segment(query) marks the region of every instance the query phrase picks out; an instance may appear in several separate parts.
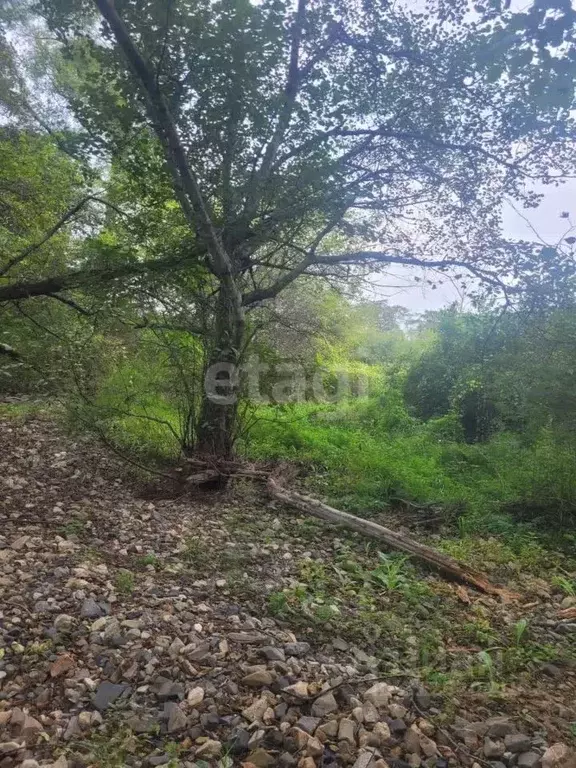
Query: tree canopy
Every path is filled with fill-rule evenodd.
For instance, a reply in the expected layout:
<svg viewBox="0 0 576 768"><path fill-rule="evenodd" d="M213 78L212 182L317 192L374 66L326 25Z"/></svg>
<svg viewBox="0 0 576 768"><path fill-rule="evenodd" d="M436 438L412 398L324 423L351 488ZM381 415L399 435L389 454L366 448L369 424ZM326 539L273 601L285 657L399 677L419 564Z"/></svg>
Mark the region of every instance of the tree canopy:
<svg viewBox="0 0 576 768"><path fill-rule="evenodd" d="M170 303L171 323L186 318L188 330L204 338L207 364L237 364L249 334L249 314L304 275L343 281L396 265L419 268L414 277L434 285L449 278L468 291L509 304L534 301L558 303L571 290L574 268L573 237L552 245L507 240L501 229L502 201L508 197L522 205L535 207L547 185L556 185L572 175L575 158L574 132L575 14L569 2L537 0L522 12L512 12L506 2L479 3L471 14L467 3L430 0L422 10L403 4L300 0L296 3L274 0L253 4L247 0L193 1L32 0L17 7L5 3L2 52L7 64L0 96L13 131L38 134L78 177L74 198L54 209L49 200L27 236L31 244L2 254L0 302L19 302L44 295L72 301L76 293L104 295L137 315L135 322L147 325ZM203 422L214 421L214 413L204 413ZM215 432L229 431L221 422Z"/></svg>

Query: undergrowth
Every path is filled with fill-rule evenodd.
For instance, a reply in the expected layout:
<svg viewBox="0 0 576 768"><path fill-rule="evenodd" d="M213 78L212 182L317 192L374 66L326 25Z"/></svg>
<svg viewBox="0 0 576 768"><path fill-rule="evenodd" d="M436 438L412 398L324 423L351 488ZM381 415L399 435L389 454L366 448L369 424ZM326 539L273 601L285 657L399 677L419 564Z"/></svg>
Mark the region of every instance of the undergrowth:
<svg viewBox="0 0 576 768"><path fill-rule="evenodd" d="M576 505L576 451L544 429L533 442L529 442L515 434L502 432L487 443L469 444L457 441L457 429L452 417L443 417L423 423L411 418L399 403L382 398L322 406L307 404L261 408L255 419L249 438L241 447L254 459L289 459L303 464L309 469L307 482L311 489L325 495L337 506L368 516L401 499L424 503L435 502L447 508L463 510L458 528L461 535L494 533L510 540L532 530L549 531L552 517L557 528L574 526ZM563 536L569 545L575 542L568 533Z"/></svg>

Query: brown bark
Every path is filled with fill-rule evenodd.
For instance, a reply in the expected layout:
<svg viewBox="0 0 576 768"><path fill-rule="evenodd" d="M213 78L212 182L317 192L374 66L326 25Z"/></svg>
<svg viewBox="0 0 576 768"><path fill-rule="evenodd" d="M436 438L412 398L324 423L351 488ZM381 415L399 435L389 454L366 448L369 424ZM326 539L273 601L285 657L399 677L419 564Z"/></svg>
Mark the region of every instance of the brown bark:
<svg viewBox="0 0 576 768"><path fill-rule="evenodd" d="M202 455L212 456L228 460L233 454L238 415L239 366L241 350L244 340L244 318L237 313L233 298L229 293L225 283L221 283L220 291L217 301L213 339L209 353L197 431L197 440L192 452Z"/></svg>

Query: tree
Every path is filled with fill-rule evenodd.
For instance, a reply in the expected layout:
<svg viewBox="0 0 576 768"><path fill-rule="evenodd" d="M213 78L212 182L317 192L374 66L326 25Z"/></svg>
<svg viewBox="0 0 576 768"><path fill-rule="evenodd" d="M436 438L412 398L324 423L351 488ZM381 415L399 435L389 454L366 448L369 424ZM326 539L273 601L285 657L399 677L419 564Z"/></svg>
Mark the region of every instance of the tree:
<svg viewBox="0 0 576 768"><path fill-rule="evenodd" d="M97 152L139 194L116 201L141 225L148 205L158 212L177 200L181 246L166 255L143 238L131 259L121 249L105 267L83 266L20 281L17 274L0 289L0 301L9 302L119 285L136 292L140 280L158 275L178 293L192 272L195 288L187 305L189 325L203 338L209 387L202 401L196 449L226 457L231 453L237 411L238 367L249 339L247 313L273 299L302 275L347 277L399 264L425 269L432 285L448 276L470 288L471 283L510 302L531 278L539 279L561 262L568 271L571 260L545 254L531 243L508 243L500 233L500 203L506 195L531 206L538 202L532 183L558 184L574 164L573 76L576 69L576 49L571 40L576 15L566 0L537 1L524 13L511 13L506 2L479 4L472 18L466 1L431 0L426 11L412 11L383 0L370 4L337 0L266 0L255 5L246 0L170 0L167 4L154 0L37 0L29 10L42 19L57 40L52 51L56 88L64 95L80 127L85 162Z"/></svg>

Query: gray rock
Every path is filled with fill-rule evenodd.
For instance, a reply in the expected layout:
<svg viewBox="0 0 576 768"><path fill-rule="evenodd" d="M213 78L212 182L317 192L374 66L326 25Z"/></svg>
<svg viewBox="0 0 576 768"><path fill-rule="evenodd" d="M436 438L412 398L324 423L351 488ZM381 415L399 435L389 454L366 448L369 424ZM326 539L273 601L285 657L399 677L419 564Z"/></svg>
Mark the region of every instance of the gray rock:
<svg viewBox="0 0 576 768"><path fill-rule="evenodd" d="M261 645L269 642L269 638L265 635L254 633L253 634L242 632L232 632L227 635L227 639L231 642L242 644L248 644Z"/></svg>
<svg viewBox="0 0 576 768"><path fill-rule="evenodd" d="M115 684L108 681L102 681L99 685L94 696L93 701L94 707L100 711L105 710L121 696L130 691L130 687L124 684Z"/></svg>
<svg viewBox="0 0 576 768"><path fill-rule="evenodd" d="M347 718L342 718L339 723L338 734L338 741L345 741L351 744L355 744L355 733L356 727L355 722Z"/></svg>
<svg viewBox="0 0 576 768"><path fill-rule="evenodd" d="M0 743L0 757L1 757L13 754L19 751L24 746L17 742L11 741L9 742L4 742Z"/></svg>
<svg viewBox="0 0 576 768"><path fill-rule="evenodd" d="M317 730L322 732L328 739L336 739L338 732L339 725L338 720L334 719L328 721L320 726ZM319 736L319 733L316 734Z"/></svg>
<svg viewBox="0 0 576 768"><path fill-rule="evenodd" d="M518 733L520 734L510 734L505 736L504 741L507 752L508 751L515 754L529 751L531 746L531 740L528 736Z"/></svg>
<svg viewBox="0 0 576 768"><path fill-rule="evenodd" d="M515 733L517 729L513 723L505 717L495 716L485 721L485 725L488 726L486 733L490 738L504 738L506 735Z"/></svg>
<svg viewBox="0 0 576 768"><path fill-rule="evenodd" d="M297 727L309 734L313 735L315 731L321 722L321 718L319 717L302 716L296 724L296 728Z"/></svg>
<svg viewBox="0 0 576 768"><path fill-rule="evenodd" d="M563 677L563 673L561 669L554 665L550 663L542 665L542 672L550 677L555 678L559 678Z"/></svg>
<svg viewBox="0 0 576 768"><path fill-rule="evenodd" d="M193 708L201 704L204 699L205 692L204 689L198 686L193 688L188 692L187 697L187 702L189 706Z"/></svg>
<svg viewBox="0 0 576 768"><path fill-rule="evenodd" d="M172 733L183 730L187 724L187 717L178 704L174 702L167 702L165 705L165 711L168 715L168 720L167 729L169 733Z"/></svg>
<svg viewBox="0 0 576 768"><path fill-rule="evenodd" d="M332 693L328 693L314 700L311 709L312 717L322 718L329 714L338 710L338 705Z"/></svg>
<svg viewBox="0 0 576 768"><path fill-rule="evenodd" d="M82 730L80 726L79 720L77 716L73 716L69 721L63 736L64 740L68 741L82 734Z"/></svg>
<svg viewBox="0 0 576 768"><path fill-rule="evenodd" d="M350 646L343 638L337 637L332 640L332 646L337 650L345 652L349 650Z"/></svg>
<svg viewBox="0 0 576 768"><path fill-rule="evenodd" d="M269 686L273 683L276 678L274 674L268 670L260 670L251 673L242 678L241 683L247 686L256 688L260 687Z"/></svg>
<svg viewBox="0 0 576 768"><path fill-rule="evenodd" d="M159 766L167 764L170 760L170 756L166 753L158 755L151 755L146 758L148 765L153 766Z"/></svg>
<svg viewBox="0 0 576 768"><path fill-rule="evenodd" d="M84 602L81 608L80 614L82 618L96 619L104 615L105 613L97 602L92 598L87 598Z"/></svg>
<svg viewBox="0 0 576 768"><path fill-rule="evenodd" d="M540 754L533 751L527 751L529 752L524 752L519 755L517 765L518 768L540 768L541 764L541 758Z"/></svg>
<svg viewBox="0 0 576 768"><path fill-rule="evenodd" d="M305 656L310 650L310 644L306 642L297 642L295 643L289 643L284 646L284 650L287 656L290 656L298 658Z"/></svg>
<svg viewBox="0 0 576 768"><path fill-rule="evenodd" d="M124 642L124 640L118 620L113 618L107 622L102 635L103 642L110 647L120 647Z"/></svg>
<svg viewBox="0 0 576 768"><path fill-rule="evenodd" d="M389 743L391 736L391 732L389 726L383 722L379 722L375 724L372 732L377 740L379 746L383 746Z"/></svg>
<svg viewBox="0 0 576 768"><path fill-rule="evenodd" d="M359 664L369 669L375 669L378 665L378 661L375 656L369 655L363 649L353 646L349 649L359 663Z"/></svg>
<svg viewBox="0 0 576 768"><path fill-rule="evenodd" d="M429 709L432 703L431 696L428 691L424 687L420 687L417 691L414 697L417 705L420 709L425 710Z"/></svg>
<svg viewBox="0 0 576 768"><path fill-rule="evenodd" d="M211 650L210 643L205 642L188 651L188 647L185 647L182 652L188 658L192 661L204 661L211 655Z"/></svg>
<svg viewBox="0 0 576 768"><path fill-rule="evenodd" d="M378 711L374 704L370 701L365 701L362 707L362 712L363 722L369 725L378 722L380 718L379 717Z"/></svg>
<svg viewBox="0 0 576 768"><path fill-rule="evenodd" d="M404 747L406 752L415 754L420 755L421 750L420 747L420 737L418 733L411 727L406 732L404 738Z"/></svg>
<svg viewBox="0 0 576 768"><path fill-rule="evenodd" d="M52 604L46 601L38 601L33 608L33 613L41 614L50 613L52 609Z"/></svg>
<svg viewBox="0 0 576 768"><path fill-rule="evenodd" d="M41 723L30 715L26 715L24 721L19 737L30 747L35 745L41 732L43 731L43 727Z"/></svg>
<svg viewBox="0 0 576 768"><path fill-rule="evenodd" d="M408 711L406 707L395 703L391 703L388 708L388 711L392 719L402 719L406 717Z"/></svg>
<svg viewBox="0 0 576 768"><path fill-rule="evenodd" d="M130 730L137 734L141 734L149 732L155 729L158 725L158 718L151 715L134 715L126 720L126 724Z"/></svg>
<svg viewBox="0 0 576 768"><path fill-rule="evenodd" d="M248 749L248 745L250 741L251 736L250 732L243 728L237 728L232 733L227 743L227 748L231 753L236 755L245 753Z"/></svg>
<svg viewBox="0 0 576 768"><path fill-rule="evenodd" d="M62 632L64 633L69 632L73 629L74 625L74 618L66 614L60 614L55 618L54 623L54 627L58 632Z"/></svg>
<svg viewBox="0 0 576 768"><path fill-rule="evenodd" d="M576 760L569 747L565 743L559 742L552 745L546 749L542 758L542 768L573 768L570 762L570 758L572 758L572 763L576 765Z"/></svg>
<svg viewBox="0 0 576 768"><path fill-rule="evenodd" d="M276 764L276 758L262 748L258 748L250 753L247 758L247 762L252 764L259 768L270 768Z"/></svg>
<svg viewBox="0 0 576 768"><path fill-rule="evenodd" d="M200 722L203 728L208 731L215 730L220 726L221 720L219 714L216 712L208 712L201 715Z"/></svg>
<svg viewBox="0 0 576 768"><path fill-rule="evenodd" d="M489 759L497 759L503 757L505 751L505 747L503 743L498 741L493 741L490 737L486 737L484 741L484 746L483 748L484 756Z"/></svg>
<svg viewBox="0 0 576 768"><path fill-rule="evenodd" d="M159 700L164 701L171 699L180 698L181 700L184 696L184 685L180 683L161 676L159 676L155 681L151 687L151 691L156 694Z"/></svg>
<svg viewBox="0 0 576 768"><path fill-rule="evenodd" d="M262 697L255 701L248 707L242 711L242 716L251 723L256 722L261 720L264 714L270 705L268 699L264 697Z"/></svg>
<svg viewBox="0 0 576 768"><path fill-rule="evenodd" d="M197 758L215 758L219 757L222 751L222 746L221 742L216 740L209 739L199 746L196 751L195 756Z"/></svg>
<svg viewBox="0 0 576 768"><path fill-rule="evenodd" d="M377 754L373 749L368 749L361 752L354 763L353 768L369 768L377 759Z"/></svg>
<svg viewBox="0 0 576 768"><path fill-rule="evenodd" d="M389 685L383 682L377 682L367 690L364 695L364 699L371 702L377 708L385 707L389 702L391 695L391 693Z"/></svg>
<svg viewBox="0 0 576 768"><path fill-rule="evenodd" d="M280 648L273 646L265 646L260 649L260 654L270 661L285 661L285 655L284 651Z"/></svg>
<svg viewBox="0 0 576 768"><path fill-rule="evenodd" d="M176 637L172 642L168 649L168 653L172 659L176 659L178 657L185 646L184 642L180 638Z"/></svg>

